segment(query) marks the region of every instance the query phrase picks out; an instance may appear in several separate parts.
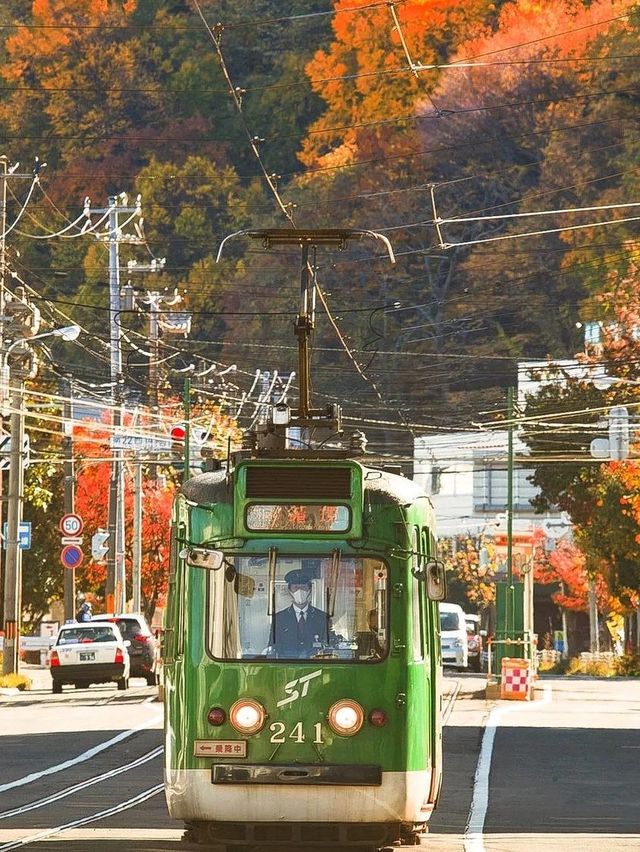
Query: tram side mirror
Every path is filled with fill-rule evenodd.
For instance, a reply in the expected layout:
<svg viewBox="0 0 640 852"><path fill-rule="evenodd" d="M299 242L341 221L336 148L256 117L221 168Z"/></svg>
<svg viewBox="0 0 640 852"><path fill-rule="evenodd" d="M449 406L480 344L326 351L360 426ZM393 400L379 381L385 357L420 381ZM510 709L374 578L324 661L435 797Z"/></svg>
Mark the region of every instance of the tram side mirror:
<svg viewBox="0 0 640 852"><path fill-rule="evenodd" d="M444 561L432 558L426 561L425 569L425 578L427 586L427 595L430 600L441 601L445 599L446 595L446 578Z"/></svg>
<svg viewBox="0 0 640 852"><path fill-rule="evenodd" d="M224 560L224 552L216 550L210 550L203 548L186 548L179 553L180 557L186 559L187 564L193 567L214 570L219 570L223 564Z"/></svg>

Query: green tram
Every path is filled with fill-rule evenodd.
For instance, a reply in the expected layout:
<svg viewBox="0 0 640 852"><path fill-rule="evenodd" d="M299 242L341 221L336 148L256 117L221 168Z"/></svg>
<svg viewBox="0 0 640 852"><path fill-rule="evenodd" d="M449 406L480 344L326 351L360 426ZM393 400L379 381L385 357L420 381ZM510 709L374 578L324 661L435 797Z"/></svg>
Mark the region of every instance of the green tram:
<svg viewBox="0 0 640 852"><path fill-rule="evenodd" d="M169 589L164 632L165 782L169 814L187 825L187 841L233 848L254 845L301 849L338 846L377 849L391 843L415 845L437 801L442 775L441 677L438 602L445 596L444 569L435 558L434 515L429 499L410 479L361 462L350 449L288 449L284 429L271 422L254 449L239 453L223 467L186 480L174 504ZM292 417L309 423L316 411Z"/></svg>

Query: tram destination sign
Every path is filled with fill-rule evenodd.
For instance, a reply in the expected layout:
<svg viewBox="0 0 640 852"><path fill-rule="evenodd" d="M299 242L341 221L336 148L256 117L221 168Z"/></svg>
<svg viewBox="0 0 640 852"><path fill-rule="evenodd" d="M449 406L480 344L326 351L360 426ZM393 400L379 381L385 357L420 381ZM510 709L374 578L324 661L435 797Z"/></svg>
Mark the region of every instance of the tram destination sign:
<svg viewBox="0 0 640 852"><path fill-rule="evenodd" d="M160 452L170 450L172 446L171 439L167 437L141 435L119 434L114 434L111 439L111 445L113 449L126 450L132 450L154 452Z"/></svg>

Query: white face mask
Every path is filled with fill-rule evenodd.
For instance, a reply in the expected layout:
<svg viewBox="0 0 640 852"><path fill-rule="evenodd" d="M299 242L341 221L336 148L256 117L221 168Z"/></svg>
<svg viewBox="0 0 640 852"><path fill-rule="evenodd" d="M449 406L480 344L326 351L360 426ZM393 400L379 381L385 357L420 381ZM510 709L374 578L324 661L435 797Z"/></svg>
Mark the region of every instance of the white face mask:
<svg viewBox="0 0 640 852"><path fill-rule="evenodd" d="M298 589L291 593L294 602L298 607L302 608L309 602L311 594L310 590Z"/></svg>

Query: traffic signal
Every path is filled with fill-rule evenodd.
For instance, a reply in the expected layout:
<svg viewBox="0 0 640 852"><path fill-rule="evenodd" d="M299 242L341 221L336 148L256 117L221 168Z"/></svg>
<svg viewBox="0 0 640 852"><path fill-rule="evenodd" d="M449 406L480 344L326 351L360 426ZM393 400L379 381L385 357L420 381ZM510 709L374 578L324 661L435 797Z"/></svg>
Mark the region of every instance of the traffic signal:
<svg viewBox="0 0 640 852"><path fill-rule="evenodd" d="M109 550L109 546L108 542L109 536L109 532L103 529L98 529L98 531L92 536L91 547L92 558L96 561L103 561Z"/></svg>
<svg viewBox="0 0 640 852"><path fill-rule="evenodd" d="M190 425L189 431L190 467L202 467L203 457L203 448L208 436L207 430L201 427ZM182 470L184 466L184 455L186 435L187 430L184 422L180 422L172 425L170 429L170 435L172 444L173 466L178 470Z"/></svg>

